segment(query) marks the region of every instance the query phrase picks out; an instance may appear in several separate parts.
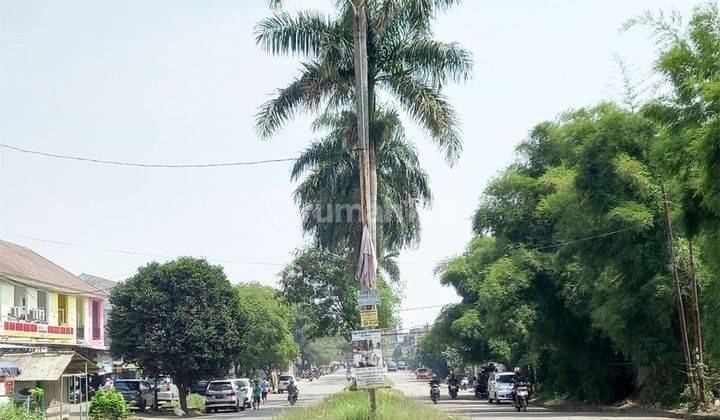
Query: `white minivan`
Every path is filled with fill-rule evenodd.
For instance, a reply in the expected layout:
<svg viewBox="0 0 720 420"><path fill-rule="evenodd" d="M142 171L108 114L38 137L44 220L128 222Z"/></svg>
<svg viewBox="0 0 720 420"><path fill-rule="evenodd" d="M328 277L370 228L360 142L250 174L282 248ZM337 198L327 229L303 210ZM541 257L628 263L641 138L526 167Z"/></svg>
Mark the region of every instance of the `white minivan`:
<svg viewBox="0 0 720 420"><path fill-rule="evenodd" d="M517 376L512 372L495 372L490 375L487 385L488 395L488 403L499 403L503 401L512 401L512 396L513 386Z"/></svg>

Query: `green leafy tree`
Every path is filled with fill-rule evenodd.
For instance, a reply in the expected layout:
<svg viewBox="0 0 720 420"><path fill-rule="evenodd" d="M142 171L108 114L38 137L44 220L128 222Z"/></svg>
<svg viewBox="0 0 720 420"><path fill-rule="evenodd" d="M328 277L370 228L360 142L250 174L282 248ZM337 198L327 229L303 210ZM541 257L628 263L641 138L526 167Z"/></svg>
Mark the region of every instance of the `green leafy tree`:
<svg viewBox="0 0 720 420"><path fill-rule="evenodd" d="M136 362L149 375L169 374L178 385L181 408L187 412L187 389L195 380L217 376L226 372L239 345L238 328L237 324L240 320L236 295L221 267L210 265L206 260L187 257L182 257L164 264L154 262L138 269L138 273L113 289L110 298L112 309L108 325L108 333L112 340L110 349L113 356Z"/></svg>
<svg viewBox="0 0 720 420"><path fill-rule="evenodd" d="M277 289L255 283L246 283L235 286L238 309L242 322L243 329L240 333L240 344L234 362L237 374L246 373L254 369L262 369L269 370L275 368L283 370L298 356L299 352L298 346L293 339L292 332L294 321L294 314L292 308L280 295Z"/></svg>
<svg viewBox="0 0 720 420"><path fill-rule="evenodd" d="M321 250L313 246L297 251L292 261L281 271L281 288L284 298L295 305L302 324L302 334L312 339L340 334L347 335L353 330L360 327L358 299L358 283L352 280L347 268L349 264L348 258ZM398 322L394 310L399 303L399 299L392 286L388 284L379 276L378 281L381 297L381 303L378 308L379 321L382 328L390 328Z"/></svg>

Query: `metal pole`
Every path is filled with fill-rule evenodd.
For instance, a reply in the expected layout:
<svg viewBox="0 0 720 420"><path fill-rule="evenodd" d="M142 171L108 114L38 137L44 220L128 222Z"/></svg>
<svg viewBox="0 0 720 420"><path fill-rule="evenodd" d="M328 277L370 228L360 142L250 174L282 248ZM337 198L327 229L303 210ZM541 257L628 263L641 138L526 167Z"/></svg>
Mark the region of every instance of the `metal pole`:
<svg viewBox="0 0 720 420"><path fill-rule="evenodd" d="M87 360L85 363L85 381L86 399L85 414L86 418L89 418L89 406L90 402L89 389L89 384L88 371Z"/></svg>
<svg viewBox="0 0 720 420"><path fill-rule="evenodd" d="M680 282L679 276L676 264L676 257L674 245L674 237L669 215L668 196L664 183L662 186L663 204L664 216L666 225L669 251L671 262L671 266L675 283L676 301L678 308L682 342L684 356L686 365L688 380L692 396L695 400L697 397L690 353L684 306L682 298Z"/></svg>

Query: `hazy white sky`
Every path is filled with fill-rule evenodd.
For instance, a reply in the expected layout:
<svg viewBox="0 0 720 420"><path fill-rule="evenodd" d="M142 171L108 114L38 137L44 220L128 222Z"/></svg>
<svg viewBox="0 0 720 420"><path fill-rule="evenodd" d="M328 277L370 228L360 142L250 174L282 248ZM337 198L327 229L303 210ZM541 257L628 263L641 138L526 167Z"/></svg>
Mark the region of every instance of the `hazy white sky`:
<svg viewBox="0 0 720 420"><path fill-rule="evenodd" d="M308 116L297 118L271 140L259 141L253 129L255 111L274 89L291 81L298 67L297 60L269 57L254 44L253 25L269 13L264 0L166 1L68 1L0 0L0 143L57 153L126 161L187 163L250 160L292 157L311 140ZM433 274L434 262L462 251L471 235L470 220L485 184L513 159L513 149L533 125L568 109L592 104L615 95L619 75L612 55L619 54L644 78L653 62L654 50L643 29L620 34L621 22L648 9L677 9L686 16L697 2L689 0L468 0L437 20L436 33L439 40L458 41L475 55L475 71L472 81L446 90L462 121L466 151L457 165L450 169L422 131L411 125L408 130L431 177L435 203L432 209L423 213L422 245L399 256L406 289L404 307L430 306L459 300L452 289L442 287ZM34 157L0 149L0 238L28 246L77 275L83 272L114 279L124 278L152 257L73 247L22 238L16 235L167 256L188 255L267 264L223 264L232 282L256 281L276 286L278 271L304 241L291 195L295 186L289 179L290 164L208 169L149 169L107 166ZM405 327L433 321L438 308L402 312ZM330 0L302 0L303 7L329 10Z"/></svg>

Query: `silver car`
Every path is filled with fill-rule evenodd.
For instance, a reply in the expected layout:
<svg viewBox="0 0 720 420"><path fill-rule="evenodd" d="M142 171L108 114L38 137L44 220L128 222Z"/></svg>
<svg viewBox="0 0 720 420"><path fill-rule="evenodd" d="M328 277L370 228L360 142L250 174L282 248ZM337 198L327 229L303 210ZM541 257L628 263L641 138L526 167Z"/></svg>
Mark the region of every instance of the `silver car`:
<svg viewBox="0 0 720 420"><path fill-rule="evenodd" d="M287 387L292 380L294 383L294 376L286 374L282 375L280 375L278 379L278 392L281 393L287 391Z"/></svg>
<svg viewBox="0 0 720 420"><path fill-rule="evenodd" d="M205 413L216 412L221 409L230 409L237 412L245 409L245 398L246 394L234 380L216 380L209 383L206 393L205 400Z"/></svg>
<svg viewBox="0 0 720 420"><path fill-rule="evenodd" d="M500 372L502 373L495 372L489 377L487 385L488 393L488 403L499 403L504 400L508 401L512 401L512 397L513 385L516 379L516 375L512 372Z"/></svg>

